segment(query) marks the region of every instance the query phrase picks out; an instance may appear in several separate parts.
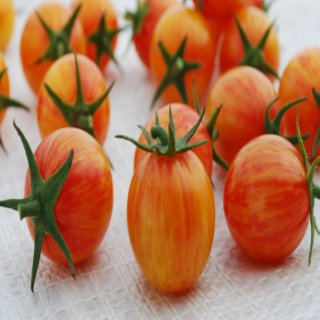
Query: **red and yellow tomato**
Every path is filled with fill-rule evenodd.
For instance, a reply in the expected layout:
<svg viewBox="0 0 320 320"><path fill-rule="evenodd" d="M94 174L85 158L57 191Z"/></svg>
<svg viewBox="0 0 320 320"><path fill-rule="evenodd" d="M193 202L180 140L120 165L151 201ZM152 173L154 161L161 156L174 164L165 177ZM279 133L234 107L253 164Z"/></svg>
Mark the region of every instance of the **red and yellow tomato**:
<svg viewBox="0 0 320 320"><path fill-rule="evenodd" d="M11 38L13 32L14 26L14 19L15 13L13 4L12 0L1 0L0 11L0 50L5 50Z"/></svg>
<svg viewBox="0 0 320 320"><path fill-rule="evenodd" d="M7 72L5 72L2 77L0 84L0 93L6 96L9 96L10 90L9 82L9 78ZM6 67L1 51L0 52L0 74ZM0 111L0 126L4 118L6 111L6 109Z"/></svg>

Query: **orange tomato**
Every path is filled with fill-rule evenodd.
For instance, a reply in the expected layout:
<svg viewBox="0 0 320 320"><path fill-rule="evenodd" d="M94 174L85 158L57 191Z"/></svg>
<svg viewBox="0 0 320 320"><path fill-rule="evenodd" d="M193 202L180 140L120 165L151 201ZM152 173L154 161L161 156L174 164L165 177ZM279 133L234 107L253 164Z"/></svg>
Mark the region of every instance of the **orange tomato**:
<svg viewBox="0 0 320 320"><path fill-rule="evenodd" d="M197 87L197 92L200 100L203 98L211 79L213 71L216 48L216 44L213 40L208 25L202 16L197 12L191 9L181 5L182 6L175 6L167 10L161 17L157 25L153 35L150 54L151 70L154 80L157 86L162 82L166 73L173 74L180 78L182 73L174 68L186 67L186 62L197 63L202 64L199 68L186 72L182 79L177 80L179 84L185 84L186 100L182 97L175 85L171 84L163 91L162 97L166 103L181 102L191 104L193 100L192 81L193 76ZM183 58L185 62L176 61L176 65L168 71L158 43L161 42L169 54L174 55L183 42L186 37L186 43Z"/></svg>
<svg viewBox="0 0 320 320"><path fill-rule="evenodd" d="M75 61L74 54L69 54L62 57L54 63L48 71L39 90L37 106L37 114L38 124L41 136L45 138L54 131L68 126L68 124L54 102L49 95L44 85L47 84L53 91L57 95L65 102L71 104L75 103L77 95L77 87ZM107 89L104 79L99 69L91 60L86 57L81 55L77 55L78 65L80 74L82 93L86 103L96 101ZM96 135L101 144L105 141L108 129L110 114L109 100L107 97L102 103L98 110L94 113L93 122L93 127ZM75 126L77 126L75 117Z"/></svg>
<svg viewBox="0 0 320 320"><path fill-rule="evenodd" d="M230 70L224 74L220 76L210 91L208 99L206 103L206 119L208 120L213 111L222 104L223 105L216 123L216 127L220 133L219 137L214 144L219 155L230 165L238 151L248 142L254 138L264 134L265 132L265 115L266 109L270 102L276 98L276 93L272 84L266 76L259 71L253 68L245 66L241 66ZM279 109L279 102L277 102L270 108L270 118L273 119L277 110Z"/></svg>
<svg viewBox="0 0 320 320"><path fill-rule="evenodd" d="M71 6L75 9L81 3L81 9L79 13L79 19L83 27L84 33L87 38L94 34L98 31L101 20L104 14L104 24L106 29L110 31L116 30L118 28L118 24L116 12L110 0L74 0ZM95 44L88 40L86 46L87 56L93 61L98 64L99 67L102 72L110 60L110 56L104 52L98 60L97 53L97 48ZM116 46L117 40L117 34L112 39L110 43L112 52L114 52ZM99 63L96 62L99 60ZM101 42L103 41L101 38Z"/></svg>
<svg viewBox="0 0 320 320"><path fill-rule="evenodd" d="M215 207L212 189L210 181L203 165L196 155L192 152L186 152L171 157L148 154L137 167L134 173L129 190L127 209L127 219L129 235L132 248L139 267L148 280L158 289L167 293L178 293L186 290L194 284L201 274L207 262L210 253L213 240L215 220Z"/></svg>
<svg viewBox="0 0 320 320"><path fill-rule="evenodd" d="M169 122L169 107L171 107L176 130L177 138L179 139L186 135L192 128L199 118L199 115L187 105L174 103L175 104L166 105L157 112L161 126L167 129ZM191 139L190 143L198 142L207 140L209 141L205 144L191 150L196 154L203 164L209 177L211 177L213 156L212 148L209 134L203 121L199 126L196 132ZM138 148L136 148L134 163L134 167L135 169L149 153ZM155 124L155 116L152 116L145 126L145 129L149 132ZM142 132L139 139L139 142L146 144L147 140Z"/></svg>
<svg viewBox="0 0 320 320"><path fill-rule="evenodd" d="M304 236L309 222L310 202L310 197L307 185L306 169L299 153L291 143L281 137L273 135L263 135L251 141L238 153L230 167L226 179L224 193L224 210L227 223L232 236L240 248L249 256L260 261L269 263L279 261L287 257L297 248Z"/></svg>
<svg viewBox="0 0 320 320"><path fill-rule="evenodd" d="M244 57L244 48L238 28L234 19L231 19L226 27L220 53L220 69L222 73L241 63ZM257 46L259 44L267 30L270 26L271 22L265 12L253 7L247 7L236 13L237 18L248 39L253 46ZM259 59L262 59L276 72L278 72L280 55L280 48L277 34L274 27L272 27L264 47L263 51L259 52ZM267 76L271 81L275 81L275 76L265 72ZM265 70L259 67L260 61L255 64L257 65L251 65L264 72Z"/></svg>
<svg viewBox="0 0 320 320"><path fill-rule="evenodd" d="M0 50L5 50L11 38L13 32L14 26L14 18L15 14L14 7L12 1L13 0L1 0L0 11Z"/></svg>
<svg viewBox="0 0 320 320"><path fill-rule="evenodd" d="M320 70L320 47L312 47L303 50L293 57L287 66L280 81L279 96L280 96L281 104L285 104L288 101L302 95L307 97L309 99L302 103L300 109L300 125L302 134L311 134L310 138L304 142L308 154L311 155L320 123L320 110L316 103L312 93L313 87L320 92L320 75L318 71ZM283 132L287 135L292 135L296 134L295 117L296 119L296 108L288 111L284 117L284 125ZM315 157L320 155L320 147L318 147L315 154Z"/></svg>
<svg viewBox="0 0 320 320"><path fill-rule="evenodd" d="M46 3L37 8L29 17L24 28L21 39L20 53L24 72L27 80L32 90L37 94L43 77L54 61L49 59L42 61L38 61L46 52L50 43L48 35L40 21L36 13L37 12L52 31L58 33L63 29L69 20L72 14L65 6L57 3ZM70 37L70 49L78 53L85 54L86 52L86 42L80 22L76 19L73 26Z"/></svg>
<svg viewBox="0 0 320 320"><path fill-rule="evenodd" d="M9 96L10 89L9 82L9 78L7 72L5 72L2 77L0 84L0 93L6 96ZM1 50L0 53L0 74L6 67ZM4 110L0 111L0 126L3 120L7 109L5 108Z"/></svg>

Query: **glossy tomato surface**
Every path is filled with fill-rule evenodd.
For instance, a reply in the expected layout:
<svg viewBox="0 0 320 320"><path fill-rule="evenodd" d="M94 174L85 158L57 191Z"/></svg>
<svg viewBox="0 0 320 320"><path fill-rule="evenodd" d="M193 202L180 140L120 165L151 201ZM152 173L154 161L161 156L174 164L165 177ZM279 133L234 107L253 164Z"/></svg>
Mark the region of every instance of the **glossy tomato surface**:
<svg viewBox="0 0 320 320"><path fill-rule="evenodd" d="M213 41L209 27L204 18L197 12L184 6L174 6L166 11L161 17L157 25L153 35L150 54L151 66L151 71L157 87L160 84L167 70L166 65L157 43L162 42L164 46L170 54L174 54L180 46L185 37L187 37L186 47L184 53L184 60L191 62L197 62L203 65L199 68L186 73L184 80L189 104L193 104L192 78L194 77L197 89L198 96L200 100L203 98L210 82L213 71L216 48L216 43ZM181 97L178 91L174 85L170 85L163 93L162 97L166 103L183 102Z"/></svg>
<svg viewBox="0 0 320 320"><path fill-rule="evenodd" d="M52 176L68 157L70 150L75 150L70 171L54 209L54 213L58 228L70 251L74 263L78 263L88 258L99 246L103 239L108 227L111 218L113 203L113 189L112 178L108 160L100 144L92 137L84 131L74 128L66 128L55 132L41 142L34 154L42 177L45 180ZM68 264L64 255L56 243L50 235L46 234L42 246L42 253L52 260L58 263ZM30 193L30 174L28 169L25 184L25 197ZM33 222L28 217L27 221L30 232L34 239Z"/></svg>
<svg viewBox="0 0 320 320"><path fill-rule="evenodd" d="M178 293L186 290L194 284L201 274L208 260L213 240L215 221L215 204L211 184L203 165L193 152L187 152L171 157L163 156L159 157L154 154L148 154L136 169L130 185L127 210L127 219L130 241L137 262L142 272L155 287L166 293Z"/></svg>
<svg viewBox="0 0 320 320"><path fill-rule="evenodd" d="M5 50L11 38L13 32L14 26L14 19L15 13L13 4L12 0L1 0L0 7L0 50Z"/></svg>
<svg viewBox="0 0 320 320"><path fill-rule="evenodd" d="M37 62L46 51L49 45L49 38L36 13L37 11L50 29L55 32L61 31L71 17L72 13L68 8L61 4L52 2L43 4L36 9L29 17L24 27L21 39L20 52L23 69L27 80L34 93L37 94L41 83L48 69L49 69L53 62L52 60L46 60L41 62ZM80 23L77 18L72 29L70 40L70 47L72 51L83 54L86 54L86 40Z"/></svg>
<svg viewBox="0 0 320 320"><path fill-rule="evenodd" d="M210 91L208 99L206 103L206 112L205 116L207 121L216 108L222 104L223 106L217 119L216 126L220 133L219 137L215 143L216 150L223 159L230 165L238 151L248 142L254 138L264 134L265 132L265 111L270 102L277 97L274 87L267 77L259 71L251 67L243 66L232 69L220 76ZM269 112L270 118L273 119L277 110L281 107L278 101L271 108Z"/></svg>
<svg viewBox="0 0 320 320"><path fill-rule="evenodd" d="M312 92L313 87L320 92L320 47L312 47L303 50L293 57L286 68L280 82L279 93L282 106L290 100L303 96L309 98L300 104L299 105L299 119L301 134L311 134L310 138L304 142L307 153L309 156L311 154L320 123L320 111L314 99ZM284 134L289 135L296 135L296 109L294 108L286 113L284 117ZM318 147L314 157L320 156L320 147Z"/></svg>
<svg viewBox="0 0 320 320"><path fill-rule="evenodd" d="M81 3L81 9L78 16L83 28L86 37L87 37L97 32L101 19L103 14L105 14L105 25L108 30L113 30L118 28L118 24L116 12L112 3L108 0L76 0L71 4L74 9ZM87 55L90 59L96 63L97 59L97 51L95 45L89 41L87 41L86 46ZM105 53L103 53L100 60L99 67L102 72L109 61L110 57ZM114 51L117 41L117 35L112 39L111 44L113 51Z"/></svg>
<svg viewBox="0 0 320 320"><path fill-rule="evenodd" d="M297 151L290 142L281 137L273 135L265 135L257 138L248 143L237 155L230 168L227 175L224 192L224 212L229 229L238 246L248 255L255 259L265 262L274 262L279 261L287 257L297 248L304 236L309 221L310 203L306 180L306 172L302 159Z"/></svg>
<svg viewBox="0 0 320 320"><path fill-rule="evenodd" d="M221 47L220 58L220 69L222 73L238 65L244 57L244 52L243 45L238 28L234 19L230 19L225 29L224 36ZM249 40L253 46L258 45L272 22L269 19L265 12L259 9L252 7L247 7L236 13L238 20ZM279 67L280 53L280 46L277 34L275 29L273 26L269 34L263 51L265 62L277 72ZM275 80L274 76L266 74L271 81Z"/></svg>
<svg viewBox="0 0 320 320"><path fill-rule="evenodd" d="M199 118L198 113L185 104L175 104L175 103L163 107L158 112L159 121L161 126L168 130L169 120L169 108L171 105L173 119L175 125L177 138L179 139L186 135L192 128ZM202 162L209 177L211 177L213 156L212 147L210 137L205 125L203 121L189 142L192 143L208 140L206 144L200 146L192 150ZM136 148L134 164L135 169L140 163L149 153L138 148ZM151 128L155 125L155 116L152 116L144 128L150 133ZM138 141L144 144L147 144L147 140L142 132Z"/></svg>
<svg viewBox="0 0 320 320"><path fill-rule="evenodd" d="M0 84L0 93L6 96L9 96L10 88L9 83L9 79L8 74L9 73L5 72L2 77ZM1 50L0 53L0 74L6 67ZM1 124L5 115L6 111L6 109L5 109L0 112L0 124Z"/></svg>
<svg viewBox="0 0 320 320"><path fill-rule="evenodd" d="M45 83L65 102L73 105L76 100L77 91L75 61L74 54L69 54L62 57L55 62L48 71L39 90L37 106L37 114L38 124L41 136L44 138L56 130L68 126L67 122L47 92L43 84ZM89 103L97 100L107 89L104 79L99 69L91 60L86 57L81 55L77 55L83 95L86 102ZM109 123L110 114L109 101L108 96L93 116L93 126L98 140L103 144L107 134Z"/></svg>

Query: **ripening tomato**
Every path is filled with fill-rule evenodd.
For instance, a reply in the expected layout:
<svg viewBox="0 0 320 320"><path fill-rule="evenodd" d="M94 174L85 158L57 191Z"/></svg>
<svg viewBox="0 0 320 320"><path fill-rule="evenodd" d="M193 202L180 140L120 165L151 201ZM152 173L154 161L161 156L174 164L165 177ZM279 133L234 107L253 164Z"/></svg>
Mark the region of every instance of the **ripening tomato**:
<svg viewBox="0 0 320 320"><path fill-rule="evenodd" d="M262 50L260 49L255 51L254 55L248 51L245 57L244 46L235 19L231 19L225 29L224 36L221 47L220 56L220 69L222 73L240 64L249 65L258 69L266 74L268 78L272 81L276 79L275 75L277 74L279 66L280 52L280 47L277 34L275 28L272 27ZM272 24L265 12L259 9L252 7L247 7L236 13L238 21L249 41L253 47L258 46L266 32L271 25Z"/></svg>
<svg viewBox="0 0 320 320"><path fill-rule="evenodd" d="M115 49L117 41L117 35L120 30L118 27L117 14L110 0L74 0L71 6L75 9L81 3L81 9L79 13L79 19L81 22L87 41L86 47L87 49L87 56L98 65L101 71L103 72L110 59L111 59L117 64L113 53Z"/></svg>
<svg viewBox="0 0 320 320"><path fill-rule="evenodd" d="M307 182L306 169L299 153L290 142L276 135L266 135L256 138L245 145L237 155L231 165L226 178L224 193L224 210L227 223L232 236L240 248L249 256L263 262L274 262L279 261L287 257L297 248L304 236L308 225L311 207Z"/></svg>
<svg viewBox="0 0 320 320"><path fill-rule="evenodd" d="M0 94L2 94L6 96L9 96L10 89L9 82L9 78L7 72L5 72L2 77L0 83ZM4 63L3 57L1 51L0 52L0 73L6 68L5 61ZM4 118L6 111L6 107L4 110L0 111L0 126Z"/></svg>
<svg viewBox="0 0 320 320"><path fill-rule="evenodd" d="M220 1L222 0L193 0L194 3L198 11L199 9L206 18L213 19L227 19L232 18L234 13L240 10L245 7L250 6L254 6L258 8L262 8L263 4L263 0L226 0ZM202 2L203 10L200 10L199 2L200 1Z"/></svg>
<svg viewBox="0 0 320 320"><path fill-rule="evenodd" d="M310 138L304 142L308 154L311 155L319 127L320 123L320 114L319 107L314 99L312 89L314 88L318 91L320 91L320 47L311 47L300 52L290 61L285 70L281 79L280 84L279 92L281 103L284 104L288 101L302 95L307 97L309 99L301 104L300 113L300 124L302 134L311 134ZM287 135L291 135L296 134L295 119L297 110L293 109L288 111L284 117L284 128L283 132ZM320 155L320 147L317 147L315 154L312 158Z"/></svg>
<svg viewBox="0 0 320 320"><path fill-rule="evenodd" d="M172 103L174 104L166 105L157 112L159 119L160 125L165 128L168 128L169 120L169 106L172 110L172 115L175 123L177 138L179 139L188 133L199 118L198 113L188 106L183 104ZM201 123L190 141L192 143L207 140L209 141L205 144L191 150L196 154L203 164L209 177L211 177L213 156L209 133L203 121ZM141 148L136 148L134 163L134 167L135 169L148 154L147 152L140 149ZM145 129L149 132L155 124L155 115L145 124ZM139 137L139 142L144 143L148 143L143 133Z"/></svg>
<svg viewBox="0 0 320 320"><path fill-rule="evenodd" d="M150 49L152 37L155 28L158 21L164 12L171 6L179 4L178 0L164 0L160 1L156 0L144 0L142 1L138 0L138 7L136 12L126 12L125 18L133 23L133 38L137 52L141 60L147 68L150 68Z"/></svg>
<svg viewBox="0 0 320 320"><path fill-rule="evenodd" d="M229 165L240 149L248 142L254 138L264 134L265 132L265 115L267 107L277 96L274 87L267 77L259 71L251 67L241 66L232 69L220 76L211 89L206 104L206 120L208 120L215 109L223 105L216 123L216 127L220 133L219 137L215 142L215 146L218 153ZM271 108L269 113L272 120L277 110L280 109L278 101Z"/></svg>
<svg viewBox="0 0 320 320"><path fill-rule="evenodd" d="M36 9L29 17L24 28L21 39L20 53L24 72L27 80L32 90L37 94L43 78L45 74L55 60L67 53L74 52L86 54L86 40L80 22L76 19L74 19L77 12L71 12L64 5L57 3L45 3ZM45 29L38 16L39 15L50 31ZM55 36L59 33L59 37ZM48 33L52 34L49 37Z"/></svg>
<svg viewBox="0 0 320 320"><path fill-rule="evenodd" d="M62 57L51 66L44 78L38 94L37 113L38 124L41 135L43 139L54 131L69 125L75 126L83 129L90 133L89 128L82 127L79 121L80 116L86 117L88 125L93 125L95 135L102 145L105 140L108 129L110 116L109 99L106 97L101 103L97 111L92 115L86 106L95 101L105 93L107 89L104 78L96 64L86 57L82 55L77 55L77 60L82 91L77 85L77 79L75 58L74 54L69 54ZM45 86L49 86L54 93L65 103L69 104L74 113L68 121L63 115L57 106L56 101L52 100ZM83 96L79 101L83 98L84 102L77 104L77 96ZM86 108L83 111L81 107ZM93 124L91 119L93 115Z"/></svg>
<svg viewBox="0 0 320 320"><path fill-rule="evenodd" d="M15 14L14 7L12 1L13 0L1 0L0 9L0 50L5 50L11 38L13 32L14 26L14 18Z"/></svg>
<svg viewBox="0 0 320 320"><path fill-rule="evenodd" d="M175 6L167 10L161 17L154 32L151 45L150 57L152 74L158 89L154 98L153 104L161 94L166 103L179 102L191 104L193 100L192 80L193 76L197 87L199 99L202 100L210 82L213 72L216 49L216 43L213 41L209 27L204 18L197 12L182 5L180 6ZM173 55L176 58L172 60Z"/></svg>
<svg viewBox="0 0 320 320"><path fill-rule="evenodd" d="M70 251L74 263L78 263L88 258L98 248L104 237L110 222L113 205L113 188L111 172L107 158L102 148L98 142L84 131L74 128L64 128L53 133L41 142L34 154L36 159L40 174L44 180L49 179L63 163L72 149L74 154L70 171L54 208L54 215L58 228ZM54 262L68 264L67 259L51 235L45 234L41 252ZM25 196L29 195L31 185L30 174L28 169L25 184ZM28 217L27 222L31 234L34 239L33 222Z"/></svg>

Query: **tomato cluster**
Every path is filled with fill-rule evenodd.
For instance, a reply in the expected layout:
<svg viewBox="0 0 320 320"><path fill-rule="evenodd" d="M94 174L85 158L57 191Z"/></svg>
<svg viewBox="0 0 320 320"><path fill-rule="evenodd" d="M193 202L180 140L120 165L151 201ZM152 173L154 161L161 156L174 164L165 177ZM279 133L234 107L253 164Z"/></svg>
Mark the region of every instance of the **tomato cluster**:
<svg viewBox="0 0 320 320"><path fill-rule="evenodd" d="M138 0L136 12L127 11L124 16L131 24L119 27L117 14L110 0L74 0L70 8L55 2L40 5L27 19L21 37L20 53L23 70L31 89L37 96L37 117L40 134L43 140L33 154L24 134L14 122L15 128L23 144L29 165L25 182L25 198L0 201L0 206L17 210L21 219L25 218L34 241L34 253L31 284L33 290L41 252L54 262L68 264L74 277L74 265L86 259L98 248L109 226L113 205L113 187L110 161L102 147L106 139L110 120L109 93L114 84L106 85L104 73L110 60L121 69L115 50L118 35L130 25L137 52L146 68L150 70L156 86L152 108L161 97L166 104L146 123L138 140L122 135L115 136L136 144L133 176L129 190L127 206L128 231L133 253L143 274L157 288L167 293L180 293L191 287L200 276L208 260L213 242L215 223L215 204L211 179L214 160L227 171L224 193L224 211L227 224L236 243L248 255L259 261L272 262L284 259L295 250L303 238L310 220L312 233L309 257L310 264L315 231L319 233L313 210L315 198L320 198L320 188L312 182L320 153L320 47L309 48L297 54L288 65L280 79L278 74L280 50L276 29L262 9L265 2L258 0L194 0L194 8L175 0ZM0 125L8 106L29 110L24 104L9 97L9 81L3 57L0 51ZM0 48L4 51L13 30L13 7L11 1L5 0L0 12ZM280 82L279 96L273 84L278 78ZM199 102L207 97L206 107L201 110ZM210 86L214 71L220 76ZM310 167L307 154L314 160Z"/></svg>

